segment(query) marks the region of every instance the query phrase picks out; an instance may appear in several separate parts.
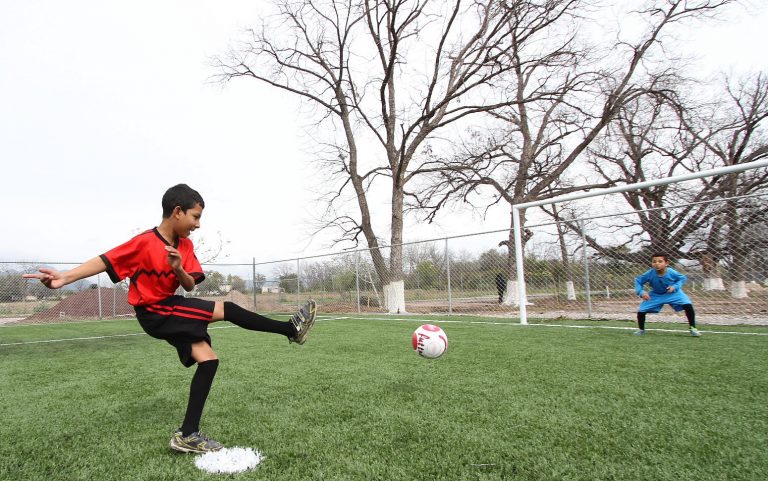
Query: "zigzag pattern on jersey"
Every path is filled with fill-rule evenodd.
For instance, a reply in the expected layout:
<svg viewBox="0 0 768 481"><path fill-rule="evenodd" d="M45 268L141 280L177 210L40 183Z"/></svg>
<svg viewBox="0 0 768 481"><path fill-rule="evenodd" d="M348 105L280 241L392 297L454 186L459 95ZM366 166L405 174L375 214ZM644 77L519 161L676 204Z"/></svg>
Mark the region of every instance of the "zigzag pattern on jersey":
<svg viewBox="0 0 768 481"><path fill-rule="evenodd" d="M175 275L172 270L166 271L157 271L153 269L149 270L143 269L139 269L136 273L130 280L135 281L143 274L149 276L154 276L159 278L164 277L170 277L173 275Z"/></svg>

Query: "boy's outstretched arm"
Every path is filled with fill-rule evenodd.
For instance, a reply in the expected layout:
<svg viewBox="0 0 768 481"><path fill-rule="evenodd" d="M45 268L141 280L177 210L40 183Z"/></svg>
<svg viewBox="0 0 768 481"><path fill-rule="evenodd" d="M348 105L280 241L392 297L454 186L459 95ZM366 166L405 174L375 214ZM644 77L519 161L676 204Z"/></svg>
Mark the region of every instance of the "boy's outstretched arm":
<svg viewBox="0 0 768 481"><path fill-rule="evenodd" d="M61 272L54 269L40 268L38 273L30 274L25 274L21 277L38 279L47 287L53 289L57 289L76 281L106 271L106 265L100 257L96 257L68 271Z"/></svg>

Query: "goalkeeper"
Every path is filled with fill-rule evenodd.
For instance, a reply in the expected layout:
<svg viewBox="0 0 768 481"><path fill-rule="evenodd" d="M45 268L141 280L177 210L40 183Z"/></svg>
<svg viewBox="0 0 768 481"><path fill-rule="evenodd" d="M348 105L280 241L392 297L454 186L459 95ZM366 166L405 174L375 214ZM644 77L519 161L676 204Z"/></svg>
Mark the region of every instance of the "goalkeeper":
<svg viewBox="0 0 768 481"><path fill-rule="evenodd" d="M651 269L635 279L635 290L638 296L643 299L637 313L638 330L634 334L639 335L645 334L645 322L647 313L659 313L665 304L669 304L676 312L684 311L689 325L689 331L692 336L701 336L696 328L695 313L691 300L682 290L682 286L687 280L686 276L669 267L670 262L668 256L662 253L653 253L651 260ZM644 287L647 284L650 288L647 292Z"/></svg>

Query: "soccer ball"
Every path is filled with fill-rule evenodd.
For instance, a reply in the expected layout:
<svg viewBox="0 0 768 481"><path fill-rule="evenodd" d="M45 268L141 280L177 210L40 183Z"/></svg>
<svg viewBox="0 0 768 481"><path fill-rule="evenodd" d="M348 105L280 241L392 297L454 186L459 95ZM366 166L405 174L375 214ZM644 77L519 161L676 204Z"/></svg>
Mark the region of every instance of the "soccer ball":
<svg viewBox="0 0 768 481"><path fill-rule="evenodd" d="M432 359L437 358L444 354L448 346L447 336L443 330L437 326L429 324L424 324L415 330L412 336L412 344L413 348L420 356Z"/></svg>

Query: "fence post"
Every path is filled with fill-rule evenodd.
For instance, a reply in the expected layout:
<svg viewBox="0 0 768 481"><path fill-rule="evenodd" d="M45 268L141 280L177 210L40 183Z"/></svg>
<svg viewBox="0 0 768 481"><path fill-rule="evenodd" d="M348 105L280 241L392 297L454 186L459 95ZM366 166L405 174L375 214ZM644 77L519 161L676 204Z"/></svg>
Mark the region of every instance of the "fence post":
<svg viewBox="0 0 768 481"><path fill-rule="evenodd" d="M297 308L299 309L301 308L300 291L300 260L298 257L296 261L297 269L297 294L296 298L297 302Z"/></svg>
<svg viewBox="0 0 768 481"><path fill-rule="evenodd" d="M252 260L252 280L253 298L253 302L254 310L256 310L257 297L256 288L257 290L256 283L256 268L255 257L253 257Z"/></svg>
<svg viewBox="0 0 768 481"><path fill-rule="evenodd" d="M355 260L355 278L356 294L357 314L361 313L360 295L359 274L359 267L360 251L357 250Z"/></svg>
<svg viewBox="0 0 768 481"><path fill-rule="evenodd" d="M24 281L24 287L21 298L23 309L24 314L27 315L27 307L26 309L27 296L30 295L29 290L29 283L28 281Z"/></svg>
<svg viewBox="0 0 768 481"><path fill-rule="evenodd" d="M103 316L102 307L102 303L100 289L100 274L97 274L96 284L97 286L96 291L97 289L98 307L98 319L102 320Z"/></svg>
<svg viewBox="0 0 768 481"><path fill-rule="evenodd" d="M448 316L452 315L452 299L451 280L450 263L449 248L448 237L445 240L445 257L447 278L448 300Z"/></svg>
<svg viewBox="0 0 768 481"><path fill-rule="evenodd" d="M587 248L584 225L584 221L579 219L579 225L581 232L582 242L583 260L584 266L585 288L585 292L587 304L587 312L588 318L592 318L592 309L591 298L590 279L589 266L587 252Z"/></svg>

